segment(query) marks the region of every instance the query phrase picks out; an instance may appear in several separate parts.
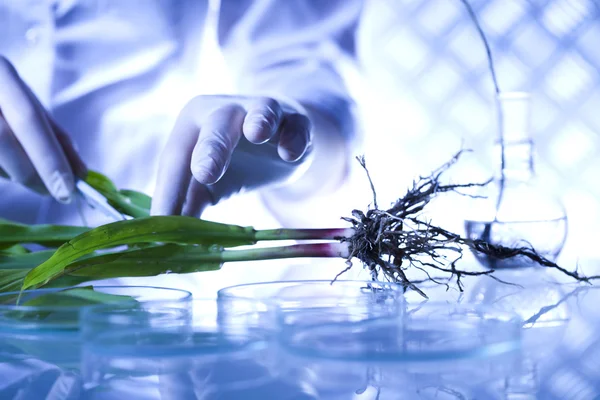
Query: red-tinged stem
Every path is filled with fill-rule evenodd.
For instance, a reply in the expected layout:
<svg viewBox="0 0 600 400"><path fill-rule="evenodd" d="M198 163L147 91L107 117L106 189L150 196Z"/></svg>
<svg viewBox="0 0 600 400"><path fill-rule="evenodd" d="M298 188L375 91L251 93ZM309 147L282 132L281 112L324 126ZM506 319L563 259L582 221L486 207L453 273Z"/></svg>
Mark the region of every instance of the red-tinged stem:
<svg viewBox="0 0 600 400"><path fill-rule="evenodd" d="M349 255L348 243L309 243L307 244L299 244L287 246L273 247L256 248L241 250L226 250L212 255L219 261L224 262L247 261L279 259L312 257L317 258L340 257L346 259ZM210 259L210 253L205 256Z"/></svg>
<svg viewBox="0 0 600 400"><path fill-rule="evenodd" d="M278 240L338 240L344 238L350 238L354 233L354 228L334 228L332 229L278 229L260 230L256 232L255 238L257 241Z"/></svg>

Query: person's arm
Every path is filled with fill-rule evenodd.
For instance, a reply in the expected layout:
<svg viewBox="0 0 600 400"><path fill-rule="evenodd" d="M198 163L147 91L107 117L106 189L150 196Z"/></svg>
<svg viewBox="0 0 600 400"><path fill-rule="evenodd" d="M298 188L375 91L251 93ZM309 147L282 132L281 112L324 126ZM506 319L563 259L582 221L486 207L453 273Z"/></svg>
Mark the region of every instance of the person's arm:
<svg viewBox="0 0 600 400"><path fill-rule="evenodd" d="M353 52L355 30L362 7L362 0L295 0L291 1L271 0L222 0L219 15L218 35L220 46L241 93L251 95L264 95L283 102L299 103L311 122L312 132L311 164L304 173L284 190L270 191L269 195L300 199L315 192L323 192L332 190L342 183L351 160L351 148L355 135L355 127L352 102L342 79L335 67L336 52Z"/></svg>

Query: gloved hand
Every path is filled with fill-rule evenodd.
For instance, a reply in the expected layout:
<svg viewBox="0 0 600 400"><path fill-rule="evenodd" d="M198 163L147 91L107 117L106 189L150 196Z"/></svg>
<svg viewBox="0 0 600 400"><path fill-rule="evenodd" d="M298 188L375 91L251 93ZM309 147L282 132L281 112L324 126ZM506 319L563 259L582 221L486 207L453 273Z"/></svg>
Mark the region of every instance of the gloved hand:
<svg viewBox="0 0 600 400"><path fill-rule="evenodd" d="M57 200L64 203L70 202L74 189L74 175L84 176L86 169L67 134L56 124L8 60L0 55L0 176L10 179L43 194L49 193Z"/></svg>
<svg viewBox="0 0 600 400"><path fill-rule="evenodd" d="M298 105L290 106L269 98L252 98L237 96L199 96L190 101L181 112L161 157L151 213L162 215L177 214L199 216L206 207L243 189L253 189L288 178L308 159L311 145L311 123Z"/></svg>

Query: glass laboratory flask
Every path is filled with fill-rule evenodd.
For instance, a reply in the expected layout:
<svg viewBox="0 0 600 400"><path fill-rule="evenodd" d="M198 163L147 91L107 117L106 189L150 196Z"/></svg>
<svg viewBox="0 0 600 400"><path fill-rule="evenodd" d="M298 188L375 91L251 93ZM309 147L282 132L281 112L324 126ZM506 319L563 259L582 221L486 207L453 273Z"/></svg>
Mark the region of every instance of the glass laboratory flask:
<svg viewBox="0 0 600 400"><path fill-rule="evenodd" d="M533 157L534 143L530 134L530 114L531 98L528 92L505 92L497 96L499 135L495 145L495 157L498 166L495 178L491 183L483 187L478 197L473 199L465 224L467 237L474 240L480 239L492 244L514 247L532 247L541 255L551 260L555 260L562 249L567 236L567 218L564 206L557 197L538 184L535 174ZM475 254L479 262L488 268L503 269L533 266L534 262L525 257L518 257L499 259L481 254Z"/></svg>
<svg viewBox="0 0 600 400"><path fill-rule="evenodd" d="M478 193L481 197L473 199L465 225L467 237L474 240L480 239L491 244L512 247L531 247L543 257L555 261L563 247L567 233L567 218L565 209L559 198L540 185L535 175L533 154L534 144L530 133L531 97L527 92L507 92L499 94L497 101L499 136L495 145L495 157L498 167L493 181ZM476 258L484 267L496 270L494 274L500 281L481 277L471 289L470 302L493 307L500 310L517 313L523 319L523 351L521 368L506 378L505 387L505 399L538 399L539 376L545 374L543 367L561 341L570 317L568 307L563 301L565 294L548 269L523 256L502 259L475 253ZM505 282L512 282L518 285L509 285Z"/></svg>

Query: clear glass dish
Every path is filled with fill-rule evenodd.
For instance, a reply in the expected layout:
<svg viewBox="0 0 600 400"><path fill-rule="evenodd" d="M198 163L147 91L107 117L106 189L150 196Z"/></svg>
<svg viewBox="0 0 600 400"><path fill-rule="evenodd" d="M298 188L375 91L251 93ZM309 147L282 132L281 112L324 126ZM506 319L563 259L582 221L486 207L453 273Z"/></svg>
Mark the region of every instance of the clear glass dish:
<svg viewBox="0 0 600 400"><path fill-rule="evenodd" d="M521 342L521 321L517 315L479 306L428 302L420 305L409 306L396 317L377 318L363 321L325 324L318 326L299 326L287 330L278 336L280 347L280 368L292 384L310 388L322 399L349 399L358 393L370 392L379 399L425 399L500 398L503 377L519 366Z"/></svg>
<svg viewBox="0 0 600 400"><path fill-rule="evenodd" d="M193 323L186 329L164 327L151 321L142 329L137 327L125 328L119 323L111 327L111 321L118 319L139 319L139 310L120 306L116 307L106 306L90 308L83 314L82 321L85 331L89 323L94 334L85 336L83 347L83 375L86 399L109 399L120 398L153 399L171 398L176 399L257 399L280 398L313 399L308 395L303 394L302 388L293 386L265 367L261 360L266 356L267 344L263 336L232 326L234 320L217 315L227 312L217 306L215 299L199 299L193 301ZM171 306L166 304L163 310L158 305L148 319L170 312ZM218 321L228 321L229 326L224 326ZM238 318L237 323L243 324L244 319Z"/></svg>
<svg viewBox="0 0 600 400"><path fill-rule="evenodd" d="M54 294L64 289L41 289L0 294L0 382L0 398L76 398L81 388L79 372L81 355L81 342L80 317L81 311L94 306L71 306L62 304L29 306L24 304L49 294ZM154 287L132 286L94 286L94 291L119 296L130 296L124 299L132 306L141 307L149 307L152 302L163 300L175 304L182 310L188 310L192 293L182 290ZM180 312L180 318L185 318L186 312ZM131 304L131 297L136 301ZM186 315L189 321L189 310Z"/></svg>
<svg viewBox="0 0 600 400"><path fill-rule="evenodd" d="M274 334L287 326L300 324L307 325L338 321L354 321L386 316L396 315L404 302L404 287L398 284L381 282L341 280L336 281L326 280L283 281L238 285L222 289L218 293L218 306L228 312L221 314L229 318L239 318L239 314L246 320L244 325L268 335Z"/></svg>

